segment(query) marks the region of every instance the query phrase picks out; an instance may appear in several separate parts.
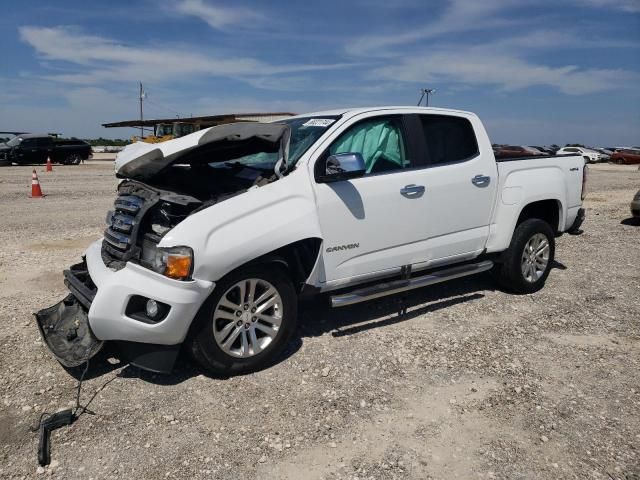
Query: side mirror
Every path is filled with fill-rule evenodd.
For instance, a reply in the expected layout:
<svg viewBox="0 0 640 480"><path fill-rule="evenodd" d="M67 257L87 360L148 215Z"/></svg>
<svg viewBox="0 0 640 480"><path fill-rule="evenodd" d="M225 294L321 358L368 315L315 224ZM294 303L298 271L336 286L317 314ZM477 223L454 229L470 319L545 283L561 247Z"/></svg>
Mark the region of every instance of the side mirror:
<svg viewBox="0 0 640 480"><path fill-rule="evenodd" d="M326 183L345 180L363 176L366 172L366 168L364 160L360 152L349 152L347 153L341 153L329 156L326 161L324 172L319 175L317 180L322 183Z"/></svg>

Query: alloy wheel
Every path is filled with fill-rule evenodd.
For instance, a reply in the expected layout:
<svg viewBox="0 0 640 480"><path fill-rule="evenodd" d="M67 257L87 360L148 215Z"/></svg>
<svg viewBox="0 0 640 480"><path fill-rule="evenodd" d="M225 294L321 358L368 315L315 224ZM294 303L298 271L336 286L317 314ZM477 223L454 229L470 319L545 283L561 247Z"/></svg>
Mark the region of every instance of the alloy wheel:
<svg viewBox="0 0 640 480"><path fill-rule="evenodd" d="M283 311L283 302L277 289L269 282L263 279L251 278L238 282L232 286L223 294L215 308L213 316L213 332L215 340L220 349L229 355L242 358L247 358L258 354L268 348L277 335L281 327Z"/></svg>
<svg viewBox="0 0 640 480"><path fill-rule="evenodd" d="M541 233L536 233L526 242L521 259L521 270L524 278L529 282L533 283L540 279L544 274L547 268L549 262L550 248L549 242L546 236Z"/></svg>

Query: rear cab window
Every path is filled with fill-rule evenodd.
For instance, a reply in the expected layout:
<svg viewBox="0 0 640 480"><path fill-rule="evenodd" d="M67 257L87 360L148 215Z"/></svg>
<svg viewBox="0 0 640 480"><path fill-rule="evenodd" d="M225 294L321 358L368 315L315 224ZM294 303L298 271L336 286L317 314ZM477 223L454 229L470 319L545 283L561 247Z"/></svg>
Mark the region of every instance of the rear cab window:
<svg viewBox="0 0 640 480"><path fill-rule="evenodd" d="M432 166L467 161L479 155L479 149L474 129L470 121L463 117L444 115L429 115L419 114L421 132L424 138L424 146L428 164Z"/></svg>

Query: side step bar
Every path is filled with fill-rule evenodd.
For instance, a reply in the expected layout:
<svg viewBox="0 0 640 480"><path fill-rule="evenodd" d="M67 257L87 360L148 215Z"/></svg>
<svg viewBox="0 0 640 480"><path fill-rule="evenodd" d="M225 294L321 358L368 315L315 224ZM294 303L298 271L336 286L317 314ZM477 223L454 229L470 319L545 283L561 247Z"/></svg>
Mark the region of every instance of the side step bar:
<svg viewBox="0 0 640 480"><path fill-rule="evenodd" d="M460 265L427 274L423 276L386 282L355 290L343 294L332 296L331 301L332 307L339 307L346 306L381 297L430 285L447 281L453 279L480 273L491 269L494 265L492 261L486 260L481 262L473 264Z"/></svg>

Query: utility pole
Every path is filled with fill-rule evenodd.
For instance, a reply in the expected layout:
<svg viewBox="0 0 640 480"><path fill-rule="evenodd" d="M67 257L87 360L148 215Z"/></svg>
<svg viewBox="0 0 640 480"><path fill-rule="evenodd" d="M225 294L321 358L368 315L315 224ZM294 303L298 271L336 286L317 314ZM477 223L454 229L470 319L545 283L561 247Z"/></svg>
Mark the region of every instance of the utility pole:
<svg viewBox="0 0 640 480"><path fill-rule="evenodd" d="M139 98L140 120L141 124L140 127L140 138L144 137L144 128L142 124L143 120L143 101L146 96L145 92L144 92L142 83L140 81L139 83Z"/></svg>
<svg viewBox="0 0 640 480"><path fill-rule="evenodd" d="M429 104L429 97L430 95L435 93L437 91L434 89L427 89L423 88L422 90L421 88L421 96L417 105L419 107L422 102L426 95L426 105L428 108Z"/></svg>

